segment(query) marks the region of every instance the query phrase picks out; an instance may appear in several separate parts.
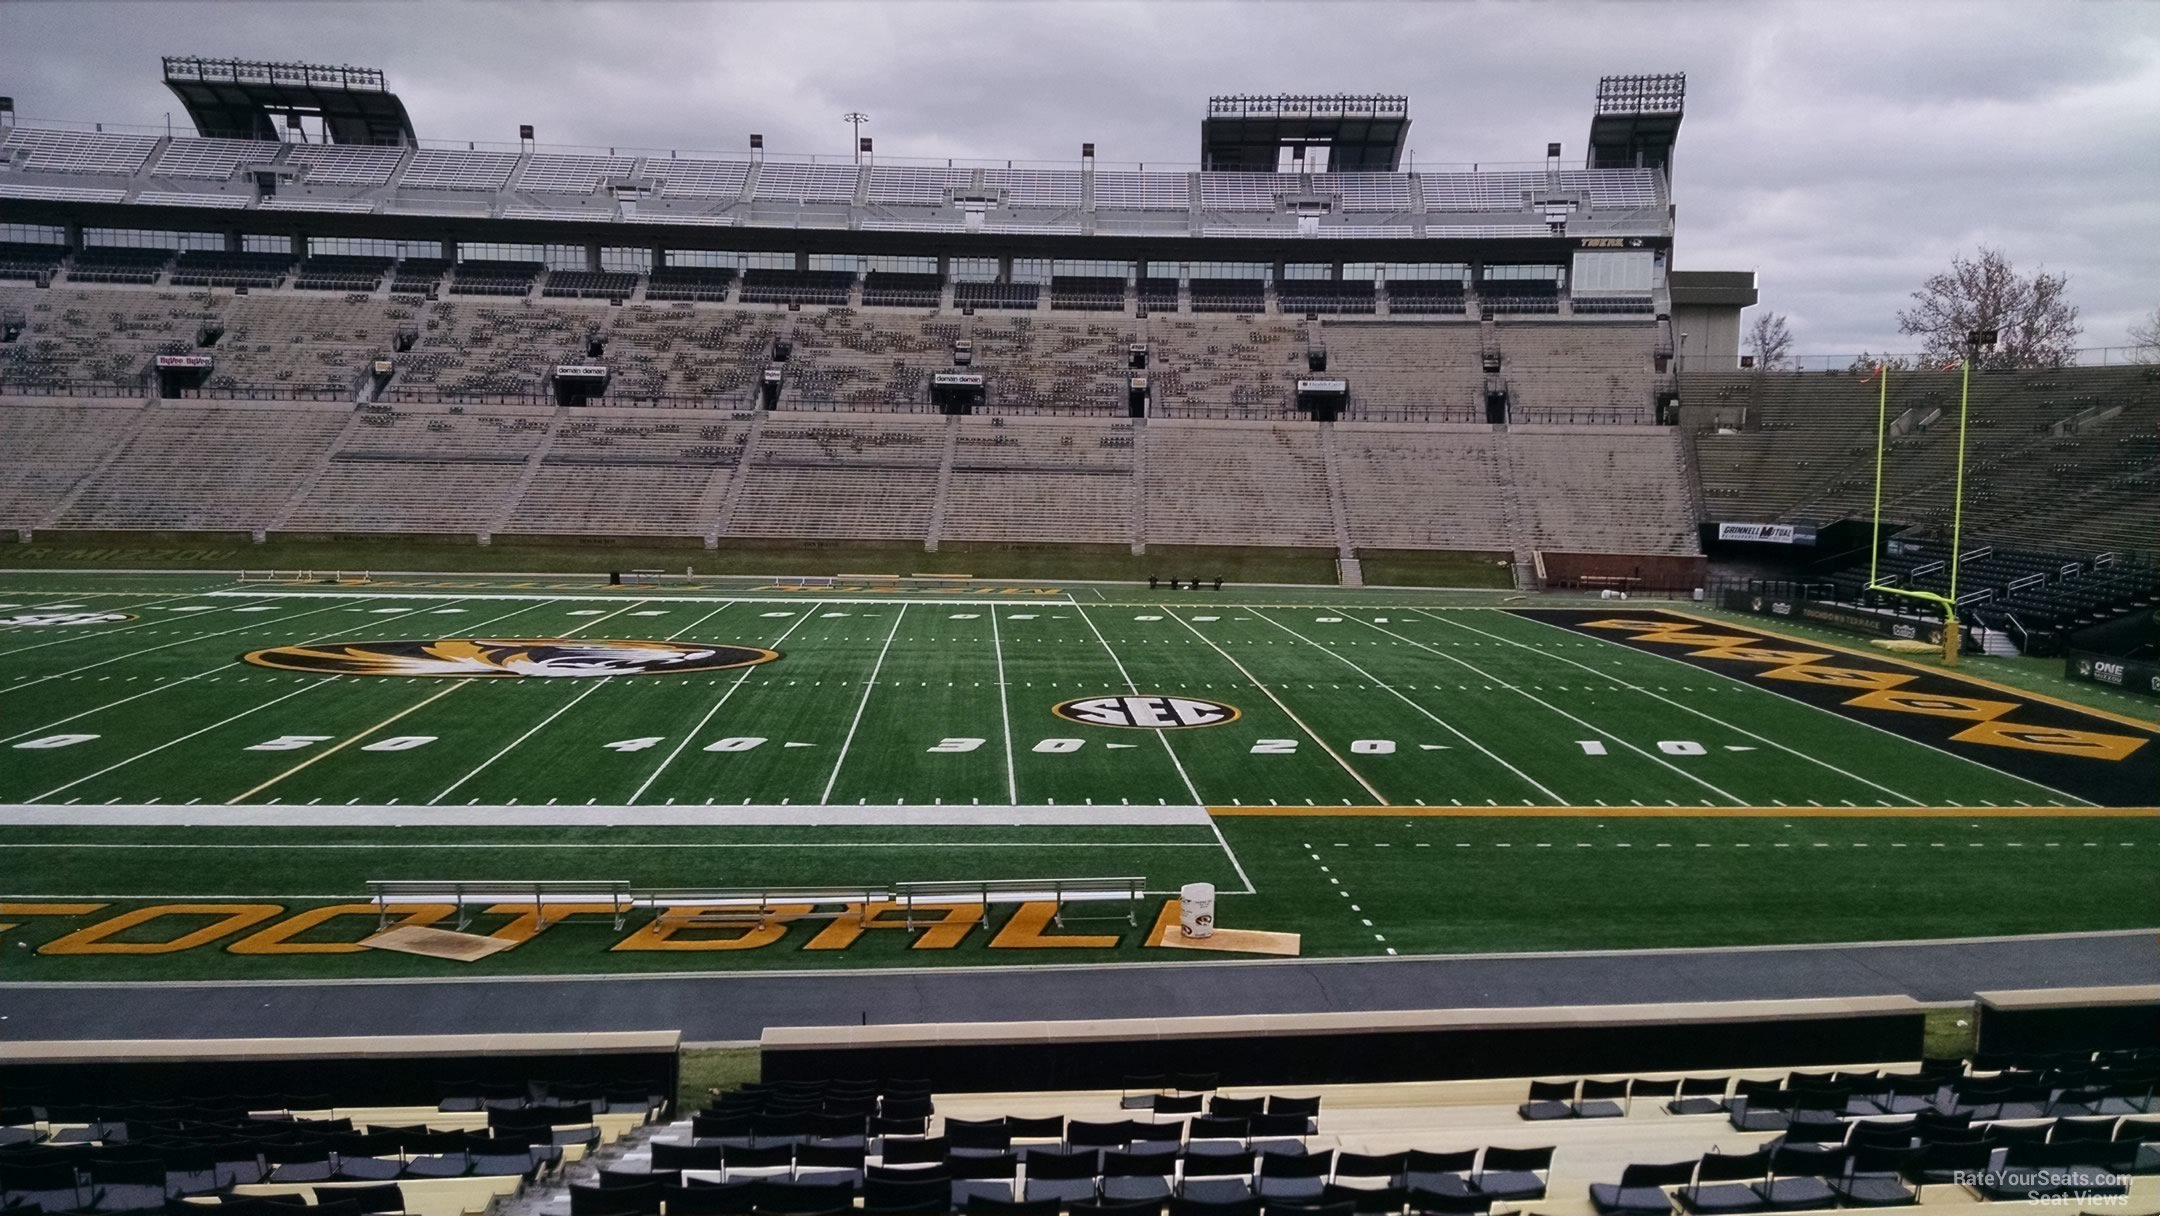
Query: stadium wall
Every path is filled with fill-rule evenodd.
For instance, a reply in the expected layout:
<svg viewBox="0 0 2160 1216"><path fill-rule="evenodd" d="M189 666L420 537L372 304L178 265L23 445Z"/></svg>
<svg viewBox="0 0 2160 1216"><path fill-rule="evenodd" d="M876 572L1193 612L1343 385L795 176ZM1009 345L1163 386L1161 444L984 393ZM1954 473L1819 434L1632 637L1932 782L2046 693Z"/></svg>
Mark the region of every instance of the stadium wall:
<svg viewBox="0 0 2160 1216"><path fill-rule="evenodd" d="M1906 1061L1921 1058L1927 1005L1899 997L1517 1009L1478 1009L1066 1022L768 1028L761 1039L762 1076L768 1081L922 1076L940 1091L1100 1088L1119 1075L1211 1071L1225 1085L1332 1084Z"/></svg>

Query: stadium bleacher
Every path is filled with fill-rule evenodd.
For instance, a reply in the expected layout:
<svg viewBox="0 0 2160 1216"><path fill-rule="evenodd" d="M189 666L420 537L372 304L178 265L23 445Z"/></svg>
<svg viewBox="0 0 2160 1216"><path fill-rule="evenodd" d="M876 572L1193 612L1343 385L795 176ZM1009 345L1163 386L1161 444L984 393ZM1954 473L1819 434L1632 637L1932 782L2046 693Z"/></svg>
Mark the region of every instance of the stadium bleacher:
<svg viewBox="0 0 2160 1216"><path fill-rule="evenodd" d="M2150 524L2155 470L2160 468L2160 370L2133 365L2044 371L1990 372L1974 375L1971 387L1965 529L1999 543L2082 552L2156 552L2160 545ZM1706 509L1720 517L1823 524L1846 518L1869 518L1873 509L1878 405L1884 386L1855 374L1762 375L1715 373L1682 375L1683 400L1740 412L1740 426L1699 425L1691 431ZM1892 372L1887 387L1888 448L1883 467L1883 516L1888 521L1948 529L1954 484L1959 382L1948 372Z"/></svg>

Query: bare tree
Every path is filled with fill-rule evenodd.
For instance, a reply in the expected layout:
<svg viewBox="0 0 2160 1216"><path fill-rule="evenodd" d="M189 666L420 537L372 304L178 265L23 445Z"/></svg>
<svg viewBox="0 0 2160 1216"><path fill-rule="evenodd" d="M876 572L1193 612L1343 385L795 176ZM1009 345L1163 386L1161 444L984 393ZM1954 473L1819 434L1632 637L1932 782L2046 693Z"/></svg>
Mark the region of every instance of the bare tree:
<svg viewBox="0 0 2160 1216"><path fill-rule="evenodd" d="M1755 356L1757 369L1776 370L1786 366L1790 357L1793 339L1786 317L1782 314L1765 311L1758 314L1748 332L1746 342L1748 351Z"/></svg>
<svg viewBox="0 0 2160 1216"><path fill-rule="evenodd" d="M2042 273L2022 277L2001 250L1981 247L1976 258L1954 257L1949 271L1932 276L1911 297L1915 306L1897 312L1900 333L1922 338L1924 355L1930 360L1949 361L1964 357L1968 333L1994 329L1999 337L1995 350L1977 356L1983 367L2057 367L2071 362L2080 332L2077 307L2064 298L2067 276Z"/></svg>
<svg viewBox="0 0 2160 1216"><path fill-rule="evenodd" d="M2160 307L2156 307L2146 318L2131 325L2129 332L2132 350L2131 359L2139 363L2151 363L2160 362Z"/></svg>

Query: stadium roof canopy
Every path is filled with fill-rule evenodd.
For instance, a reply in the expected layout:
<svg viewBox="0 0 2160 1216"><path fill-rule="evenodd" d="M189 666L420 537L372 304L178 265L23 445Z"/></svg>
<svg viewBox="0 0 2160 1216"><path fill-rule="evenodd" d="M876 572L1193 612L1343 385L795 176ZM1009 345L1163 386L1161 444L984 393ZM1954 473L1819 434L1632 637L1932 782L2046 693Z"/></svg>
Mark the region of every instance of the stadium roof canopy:
<svg viewBox="0 0 2160 1216"><path fill-rule="evenodd" d="M1410 120L1406 95L1245 95L1211 96L1202 128L1202 168L1219 171L1277 172L1283 146L1328 148L1327 170L1334 172L1392 172L1398 170Z"/></svg>
<svg viewBox="0 0 2160 1216"><path fill-rule="evenodd" d="M164 82L179 97L200 134L212 138L279 140L278 119L297 129L303 116L318 118L328 143L416 147L418 139L402 101L387 89L383 72L369 68L184 56L163 57Z"/></svg>

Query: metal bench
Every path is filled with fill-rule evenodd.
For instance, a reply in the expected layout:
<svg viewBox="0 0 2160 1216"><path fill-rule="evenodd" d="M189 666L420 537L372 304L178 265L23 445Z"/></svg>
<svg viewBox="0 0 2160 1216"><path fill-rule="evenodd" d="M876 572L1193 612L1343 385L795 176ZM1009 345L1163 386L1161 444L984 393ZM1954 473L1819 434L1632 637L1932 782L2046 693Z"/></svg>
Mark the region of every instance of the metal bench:
<svg viewBox="0 0 2160 1216"><path fill-rule="evenodd" d="M915 926L911 915L917 903L939 905L979 903L982 907L981 925L987 929L990 905L1000 903L1048 902L1053 903L1053 922L1061 928L1066 921L1065 904L1126 901L1124 918L1129 925L1137 925L1137 907L1145 895L1145 879L1140 877L1062 879L904 882L893 884L894 901L902 906L907 927ZM1115 919L1115 915L1070 918L1094 920Z"/></svg>
<svg viewBox="0 0 2160 1216"><path fill-rule="evenodd" d="M544 926L547 904L565 902L599 902L603 897L613 912L615 929L622 929L628 912L635 906L629 882L606 880L473 881L368 880L369 900L378 906L379 929L388 927L391 903L450 903L458 908L457 930L463 931L470 922L470 906L530 902Z"/></svg>

